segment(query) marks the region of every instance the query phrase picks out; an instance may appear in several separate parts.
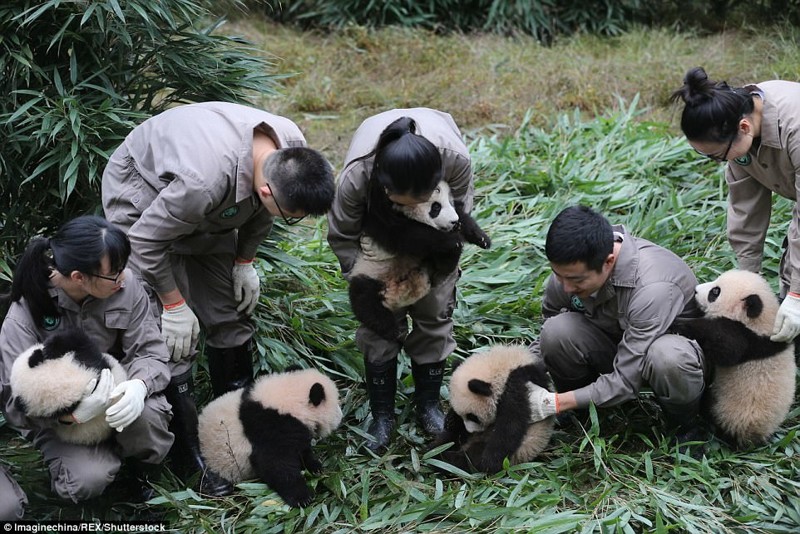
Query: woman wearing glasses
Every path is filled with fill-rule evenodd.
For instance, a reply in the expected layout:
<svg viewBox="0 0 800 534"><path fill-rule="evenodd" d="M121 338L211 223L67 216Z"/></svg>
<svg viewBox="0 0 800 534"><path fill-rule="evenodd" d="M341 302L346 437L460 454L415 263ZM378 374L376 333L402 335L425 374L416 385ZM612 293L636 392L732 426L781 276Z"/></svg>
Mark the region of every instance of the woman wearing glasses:
<svg viewBox="0 0 800 534"><path fill-rule="evenodd" d="M124 458L132 458L145 465L155 466L161 463L173 443L173 436L168 429L171 408L161 393L169 381L168 355L145 289L126 267L131 245L124 233L100 217L86 216L67 221L51 238L36 238L31 241L17 264L11 287L9 310L0 330L0 406L9 425L18 430L40 450L50 471L52 490L62 498L76 502L98 496L115 479ZM87 394L65 423L80 424L96 417L104 417L117 432L111 440L94 446L75 445L61 441L46 423L27 418L18 407L8 381L13 363L24 350L69 327L85 331L99 349L114 356L126 370L129 379L114 385L111 375L102 375L93 392Z"/></svg>
<svg viewBox="0 0 800 534"><path fill-rule="evenodd" d="M327 211L334 197L333 174L330 165L320 153L307 147L303 134L291 120L258 109L232 103L208 102L174 107L147 120L132 130L109 160L102 179L102 199L106 217L127 232L132 244L131 267L153 287L160 301L162 330L172 361L172 378L166 394L173 407L176 439L175 457L187 460L186 471L203 471L204 463L197 447L197 417L191 372L200 325L206 330L205 349L214 397L243 386L253 380L254 325L250 317L258 302L261 283L253 262L258 247L271 231L273 217L281 217L290 225L306 215L321 215ZM202 490L213 495L223 495L228 489L208 483Z"/></svg>
<svg viewBox="0 0 800 534"><path fill-rule="evenodd" d="M712 81L701 67L687 71L683 86L671 95L674 100L682 99L685 104L681 120L681 128L691 146L699 153L717 162L727 162L726 179L729 189L729 204L727 222L728 237L741 269L757 272L761 269L764 244L771 216L772 192L796 202L800 178L800 83L774 80L732 89L727 83ZM795 204L780 265L782 303L776 321L772 339L776 341L790 341L800 333L800 229L798 225L799 208Z"/></svg>
<svg viewBox="0 0 800 534"><path fill-rule="evenodd" d="M356 131L346 156L335 200L328 217L329 227L328 241L339 260L343 274L347 279L361 250L362 219L371 207L368 202L369 188L381 188L392 203L409 205L425 201L442 179L450 185L455 201L463 202L465 212L471 211L474 191L470 157L457 126L449 114L426 108L412 108L387 111L366 119ZM386 340L362 325L356 331L356 343L364 356L367 388L372 418L367 432L373 437L366 445L373 451L381 450L389 444L395 420L396 377L399 351L404 350L411 360L411 368L415 386L414 398L418 423L428 434L441 431L444 419L439 402L445 360L455 349L452 315L455 304L455 288L459 273L454 269L425 297L397 316L403 334L398 340ZM408 333L407 316L412 319L412 328Z"/></svg>

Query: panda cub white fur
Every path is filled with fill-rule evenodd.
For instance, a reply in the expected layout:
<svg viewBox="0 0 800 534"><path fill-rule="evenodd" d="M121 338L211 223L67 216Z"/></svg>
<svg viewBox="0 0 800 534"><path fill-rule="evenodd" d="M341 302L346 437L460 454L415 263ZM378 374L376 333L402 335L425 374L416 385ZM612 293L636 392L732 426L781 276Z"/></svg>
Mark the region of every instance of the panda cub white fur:
<svg viewBox="0 0 800 534"><path fill-rule="evenodd" d="M534 355L528 348L518 345L494 345L487 351L470 356L454 370L450 382L450 409L446 417L444 430L433 443L433 447L452 442L456 445L442 453L441 459L466 471L479 471L491 474L501 470L506 456L512 465L530 461L537 457L549 443L554 428L554 416L535 423L530 422L529 390L532 383L553 390L542 360Z"/></svg>
<svg viewBox="0 0 800 534"><path fill-rule="evenodd" d="M489 249L491 240L453 198L449 185L442 180L437 186L428 200L418 204L407 206L390 203L383 192L372 192L370 199L371 208L365 215L361 240L361 249L369 249L370 255L359 254L349 276L349 295L353 313L360 322L385 339L395 340L400 334L394 312L407 307L422 299L439 280L436 276L445 276L457 268L464 241Z"/></svg>
<svg viewBox="0 0 800 534"><path fill-rule="evenodd" d="M740 447L747 447L763 443L776 431L786 418L794 399L796 368L793 343L779 343L770 340L779 304L767 281L756 273L734 270L723 274L715 281L698 285L694 296L705 314L703 318L677 323L671 331L696 340L714 369L713 383L709 391L710 415L718 430Z"/></svg>
<svg viewBox="0 0 800 534"><path fill-rule="evenodd" d="M60 439L66 442L83 445L92 445L107 439L113 434L113 430L106 422L102 414L82 424L67 424L59 421L60 417L72 413L84 395L87 386L91 380L98 379L102 370L107 368L111 370L115 383L127 380L126 372L113 356L102 353L83 331L70 329L54 333L42 343L33 345L17 357L12 366L9 382L18 408L31 418L45 420L48 425L52 425Z"/></svg>
<svg viewBox="0 0 800 534"><path fill-rule="evenodd" d="M201 451L211 471L233 483L257 477L268 485L292 507L305 506L311 502L313 495L301 473L303 469L316 473L321 472L322 466L312 453L312 441L329 435L340 425L342 417L337 388L332 380L313 368L261 376L248 387L229 392L208 404L199 416L199 436Z"/></svg>

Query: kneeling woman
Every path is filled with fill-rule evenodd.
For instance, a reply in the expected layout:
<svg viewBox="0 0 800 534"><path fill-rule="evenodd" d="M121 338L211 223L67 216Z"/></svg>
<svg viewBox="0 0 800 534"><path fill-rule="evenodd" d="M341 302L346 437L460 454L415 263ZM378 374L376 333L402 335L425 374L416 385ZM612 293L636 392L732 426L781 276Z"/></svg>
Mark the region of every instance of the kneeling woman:
<svg viewBox="0 0 800 534"><path fill-rule="evenodd" d="M8 422L40 450L49 468L52 490L62 498L77 502L100 495L115 478L124 458L131 458L143 464L157 465L164 459L174 439L169 431L170 407L161 393L169 381L168 354L145 290L136 277L125 267L130 251L130 245L124 233L102 218L86 216L67 221L51 239L36 238L31 241L18 263L12 283L10 308L0 331L0 406ZM31 419L18 409L9 379L14 360L26 349L69 327L84 330L100 350L116 357L127 373L127 380L117 384L104 384L110 377L101 378L93 391L85 396L71 415L75 425L102 416L115 430L113 438L94 446L65 443L47 423Z"/></svg>

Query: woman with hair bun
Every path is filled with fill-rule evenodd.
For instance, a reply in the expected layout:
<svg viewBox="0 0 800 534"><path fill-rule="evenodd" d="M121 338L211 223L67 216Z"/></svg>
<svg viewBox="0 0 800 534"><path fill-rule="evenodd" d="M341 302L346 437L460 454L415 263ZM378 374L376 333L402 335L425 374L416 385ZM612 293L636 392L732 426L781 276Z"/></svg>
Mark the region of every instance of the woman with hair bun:
<svg viewBox="0 0 800 534"><path fill-rule="evenodd" d="M362 221L367 213L376 218L391 204L412 205L426 201L441 180L447 182L457 203L461 202L466 213L471 210L474 190L470 156L457 126L449 114L428 108L390 110L366 119L356 131L349 147L333 205L328 215L329 225L328 241L340 262L344 277L348 278L361 248ZM384 339L362 325L356 331L356 343L365 358L366 380L372 419L367 431L373 438L366 444L373 452L383 449L389 444L395 421L395 407L397 356L402 349L410 358L415 387L414 398L417 420L426 433L435 434L442 430L444 419L439 402L445 359L456 347L453 332L452 314L455 304L455 286L459 275L457 269L449 273L422 299L397 316L403 333L396 341ZM412 330L407 332L407 316L412 318Z"/></svg>
<svg viewBox="0 0 800 534"><path fill-rule="evenodd" d="M683 86L673 93L672 100L682 100L685 105L682 113L681 128L691 146L700 154L718 162L727 162L726 179L729 189L729 202L727 222L728 239L737 257L739 268L755 272L761 271L764 245L770 221L773 192L796 202L800 185L800 83L778 80L768 81L736 88L710 79L702 67L694 67L686 73ZM800 333L800 229L798 225L800 210L795 203L784 246L784 250L780 265L780 293L783 300L777 316L772 339L776 341L790 341Z"/></svg>

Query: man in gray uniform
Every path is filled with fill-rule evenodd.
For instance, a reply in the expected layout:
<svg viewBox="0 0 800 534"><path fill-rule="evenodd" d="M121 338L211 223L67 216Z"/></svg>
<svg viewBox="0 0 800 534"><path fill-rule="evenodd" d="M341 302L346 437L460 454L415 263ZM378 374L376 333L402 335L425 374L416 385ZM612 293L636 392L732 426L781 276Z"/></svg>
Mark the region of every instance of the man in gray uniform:
<svg viewBox="0 0 800 534"><path fill-rule="evenodd" d="M253 263L258 245L269 235L274 217L279 215L290 225L308 214L321 215L329 209L335 191L331 166L321 154L307 147L302 133L291 120L246 106L218 101L175 107L151 118L134 129L111 157L103 175L102 199L106 217L127 232L132 246L130 263L154 289L160 302L162 331L172 358L172 379L166 395L173 406L177 447L202 471L204 465L197 446L197 415L192 395L191 369L200 322L206 330L206 354L215 397L252 382L254 324L249 320L260 294L260 280Z"/></svg>
<svg viewBox="0 0 800 534"><path fill-rule="evenodd" d="M621 226L611 226L603 216L584 206L574 206L563 210L554 220L546 237L546 253L553 272L546 285L542 306L545 322L537 345L559 393L554 394L538 387L531 396L532 408L539 413L537 419L569 410L587 408L591 402L600 407L614 406L635 398L643 384L650 385L679 443L699 436L696 419L705 385L705 360L697 342L666 332L675 319L700 316L693 294L698 282L689 267L673 253L646 240L632 236Z"/></svg>
<svg viewBox="0 0 800 534"><path fill-rule="evenodd" d="M381 187L385 189L391 202L398 204L413 204L424 200L441 180L448 182L456 202L463 202L465 212L469 213L472 207L474 190L470 156L457 125L449 114L428 108L392 109L366 119L357 129L345 158L344 168L339 180L336 198L328 217L329 228L328 241L340 261L343 277L348 278L361 248L362 222L368 209L369 187ZM376 451L388 445L394 425L397 359L402 348L411 359L418 420L427 433L440 431L444 416L439 412L439 398L445 360L455 349L452 315L455 304L455 288L459 273L455 270L449 274L422 299L397 315L404 334L397 340L386 340L362 325L356 331L356 344L365 356L366 379L373 419L368 431L374 438L367 446ZM428 184L427 196L421 199L410 193L416 189L424 189ZM407 333L407 314L412 318L412 330ZM393 141L381 146L382 139L396 137ZM376 173L378 159L383 167Z"/></svg>

